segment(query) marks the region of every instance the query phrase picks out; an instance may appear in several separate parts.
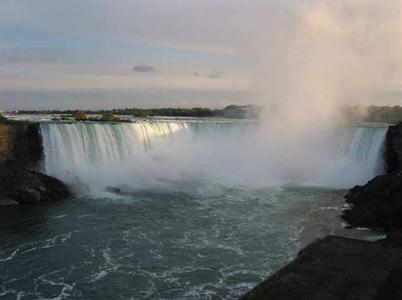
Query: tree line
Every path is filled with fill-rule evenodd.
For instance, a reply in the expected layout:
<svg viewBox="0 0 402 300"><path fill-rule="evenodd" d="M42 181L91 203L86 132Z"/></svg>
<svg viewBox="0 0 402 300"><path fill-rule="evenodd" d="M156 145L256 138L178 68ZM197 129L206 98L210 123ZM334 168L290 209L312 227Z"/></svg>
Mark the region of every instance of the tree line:
<svg viewBox="0 0 402 300"><path fill-rule="evenodd" d="M402 107L398 105L394 106L380 106L372 105L367 107L361 106L357 106L346 105L341 107L341 116L348 122L372 122L393 123L397 123L402 122Z"/></svg>
<svg viewBox="0 0 402 300"><path fill-rule="evenodd" d="M150 109L128 108L105 110L70 110L72 109L64 110L21 110L17 112L20 114L51 114L69 116L74 116L78 113L81 112L86 115L112 115L116 116L127 115L144 118L147 117L161 116L170 117L223 117L227 116L229 112L234 116L245 117L250 117L254 118L258 117L256 113L252 114L247 114L249 108L255 106L249 105L244 106L236 105L229 105L222 109L213 109L200 107L188 108L154 108Z"/></svg>

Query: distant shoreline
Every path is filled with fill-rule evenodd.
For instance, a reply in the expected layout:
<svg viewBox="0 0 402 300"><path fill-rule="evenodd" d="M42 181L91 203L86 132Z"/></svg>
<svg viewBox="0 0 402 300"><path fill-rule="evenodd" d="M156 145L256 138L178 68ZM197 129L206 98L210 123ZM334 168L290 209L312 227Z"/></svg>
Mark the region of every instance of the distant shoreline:
<svg viewBox="0 0 402 300"><path fill-rule="evenodd" d="M11 111L6 113L19 114L24 114L28 115L33 114L40 114L63 115L67 117L70 117L81 111L87 115L99 115L110 114L118 116L131 116L143 118L150 117L195 117L199 118L204 117L244 118L249 118L254 119L258 118L262 110L262 107L255 105L229 105L222 109L214 109L198 107L188 108L153 108L149 109L129 108L120 109L100 110L80 110L76 109L58 110L25 110Z"/></svg>

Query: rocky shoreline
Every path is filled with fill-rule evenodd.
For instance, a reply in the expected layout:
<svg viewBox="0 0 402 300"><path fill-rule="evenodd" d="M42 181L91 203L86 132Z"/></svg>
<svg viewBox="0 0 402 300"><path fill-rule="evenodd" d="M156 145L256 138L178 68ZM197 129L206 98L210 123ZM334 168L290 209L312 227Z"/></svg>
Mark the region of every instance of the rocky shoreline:
<svg viewBox="0 0 402 300"><path fill-rule="evenodd" d="M402 173L396 173L394 174L378 176L373 179L363 186L357 186L349 190L345 197L347 203L351 205L351 209L344 212L342 218L355 227L364 227L387 232L402 229Z"/></svg>
<svg viewBox="0 0 402 300"><path fill-rule="evenodd" d="M15 122L3 120L0 125L0 206L42 202L43 201L53 201L63 199L69 197L71 193L68 187L58 179L48 176L37 171L43 156L42 140L39 131L39 125L34 123L22 122Z"/></svg>

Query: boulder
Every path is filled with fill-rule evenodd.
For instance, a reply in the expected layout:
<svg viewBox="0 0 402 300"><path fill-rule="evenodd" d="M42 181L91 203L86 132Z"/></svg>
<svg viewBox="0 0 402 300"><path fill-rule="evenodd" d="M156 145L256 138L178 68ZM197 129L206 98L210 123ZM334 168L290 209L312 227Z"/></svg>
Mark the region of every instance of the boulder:
<svg viewBox="0 0 402 300"><path fill-rule="evenodd" d="M0 205L5 205L27 203L35 203L45 201L54 201L63 199L71 195L71 193L67 186L59 180L41 173L27 169L22 163L13 163L0 167Z"/></svg>
<svg viewBox="0 0 402 300"><path fill-rule="evenodd" d="M122 190L120 189L122 188L109 186L105 188L105 191L110 193L117 194L122 194Z"/></svg>
<svg viewBox="0 0 402 300"><path fill-rule="evenodd" d="M361 227L365 227L382 230L388 232L392 230L402 228L402 175L399 173L395 174L378 176L373 179L363 186L357 186L351 189L345 197L347 203L351 204L351 209L344 212L343 218L349 223L354 226Z"/></svg>
<svg viewBox="0 0 402 300"><path fill-rule="evenodd" d="M4 165L13 161L19 161L29 165L35 167L39 164L43 157L42 137L41 139L39 124L23 122L5 121L0 121L0 165Z"/></svg>
<svg viewBox="0 0 402 300"><path fill-rule="evenodd" d="M286 266L243 296L240 300L286 300L290 299L305 300L319 299L332 300L393 300L401 299L402 261L401 248L384 246L381 242L373 242L357 240L333 236L329 236L314 242L299 252L297 258Z"/></svg>
<svg viewBox="0 0 402 300"><path fill-rule="evenodd" d="M389 173L402 171L402 123L389 127L386 138L385 158L387 162L387 172Z"/></svg>

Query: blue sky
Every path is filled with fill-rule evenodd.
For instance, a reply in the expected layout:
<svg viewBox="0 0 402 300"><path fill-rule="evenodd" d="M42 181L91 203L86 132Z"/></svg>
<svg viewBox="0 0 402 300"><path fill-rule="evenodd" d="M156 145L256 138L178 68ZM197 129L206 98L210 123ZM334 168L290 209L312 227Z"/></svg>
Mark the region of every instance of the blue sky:
<svg viewBox="0 0 402 300"><path fill-rule="evenodd" d="M350 4L332 5L328 2L274 1L93 1L13 1L3 0L0 4L0 105L5 109L35 108L40 109L52 108L143 107L202 106L221 107L228 104L253 103L289 98L289 83L299 93L312 92L299 84L304 79L296 72L283 73L287 65L300 66L307 58L314 68L308 67L302 71L328 90L327 82L321 82L322 65L337 78L350 73L349 67L364 74L364 83L352 80L337 83L348 86L348 92L330 91L330 95L339 95L341 102L351 97L358 103L362 102L350 81L371 101L379 94L394 96L382 100L383 104L400 104L400 83L397 74L400 69L400 57L387 49L390 36L397 34L398 16L395 12L395 3L368 5L362 0ZM378 40L383 40L384 48L377 48L358 59L355 52L368 45L358 38L367 38L367 32ZM391 71L384 75L381 70L381 84L374 90L367 90L378 77L370 75L381 65L390 65ZM328 43L335 43L340 51L332 54L336 65L328 64L327 55L333 47ZM133 68L138 65L148 65L154 67L154 72L136 72ZM373 70L362 67L368 61L373 62ZM307 52L302 56L295 55L295 48ZM385 25L379 30L374 26L383 20ZM296 43L300 36L309 43ZM314 63L317 56L323 61L319 64ZM349 40L349 36L357 37L357 42ZM323 91L313 91L318 95Z"/></svg>

